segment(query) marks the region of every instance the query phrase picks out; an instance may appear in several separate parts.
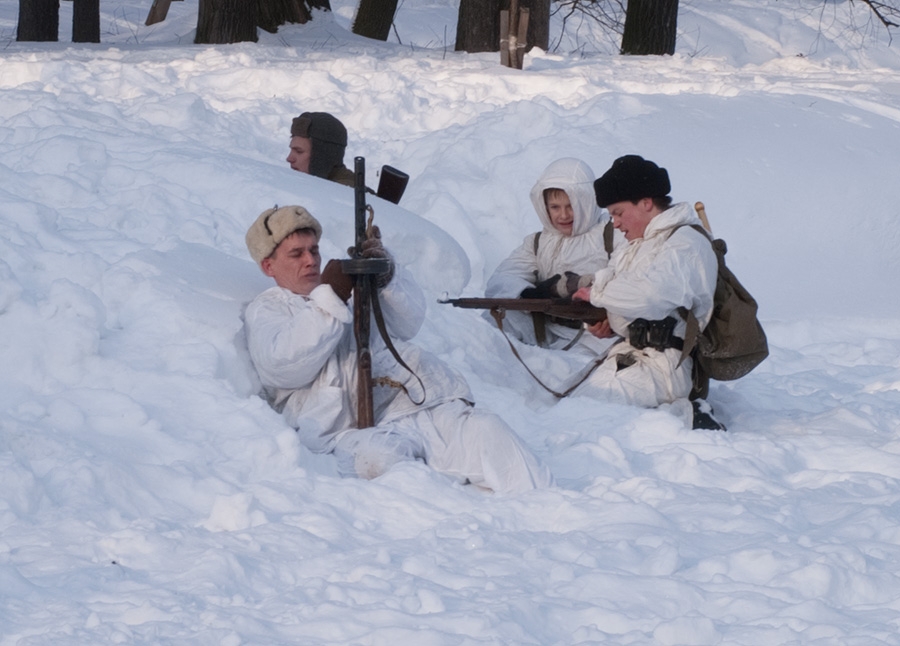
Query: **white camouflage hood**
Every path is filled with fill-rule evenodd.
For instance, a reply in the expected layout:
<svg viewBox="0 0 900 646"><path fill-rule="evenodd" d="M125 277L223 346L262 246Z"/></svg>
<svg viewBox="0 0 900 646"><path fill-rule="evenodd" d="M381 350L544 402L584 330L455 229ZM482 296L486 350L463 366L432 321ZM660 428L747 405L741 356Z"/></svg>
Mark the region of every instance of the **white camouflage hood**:
<svg viewBox="0 0 900 646"><path fill-rule="evenodd" d="M530 198L544 228L550 231L555 231L545 205L543 194L546 189L555 188L564 190L568 196L574 211L573 236L584 234L601 220L601 210L596 204L593 185L596 178L591 168L583 161L573 158L563 158L553 162L548 166L532 188Z"/></svg>

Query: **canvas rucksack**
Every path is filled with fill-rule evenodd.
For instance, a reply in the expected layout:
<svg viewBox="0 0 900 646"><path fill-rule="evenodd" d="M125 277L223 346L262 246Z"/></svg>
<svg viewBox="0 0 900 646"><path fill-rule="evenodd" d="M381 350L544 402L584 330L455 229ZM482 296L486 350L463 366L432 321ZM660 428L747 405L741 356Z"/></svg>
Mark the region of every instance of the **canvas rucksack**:
<svg viewBox="0 0 900 646"><path fill-rule="evenodd" d="M712 317L706 328L701 331L697 320L693 313L681 307L680 312L687 322L682 360L690 354L693 359L693 388L690 398L707 397L710 379L725 381L737 379L747 374L768 356L768 347L765 333L757 317L758 304L727 267L725 261L728 246L722 239L714 239L701 225L681 225L690 226L705 236L710 242L717 257L718 267Z"/></svg>

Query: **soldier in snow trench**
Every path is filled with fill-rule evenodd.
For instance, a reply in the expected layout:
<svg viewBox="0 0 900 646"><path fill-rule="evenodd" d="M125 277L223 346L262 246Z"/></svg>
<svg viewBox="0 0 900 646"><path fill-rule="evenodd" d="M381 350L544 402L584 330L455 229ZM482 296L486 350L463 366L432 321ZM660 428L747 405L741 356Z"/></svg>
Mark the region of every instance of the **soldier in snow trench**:
<svg viewBox="0 0 900 646"><path fill-rule="evenodd" d="M717 259L708 239L692 226L702 223L688 203L672 204L670 183L667 170L637 155L627 155L616 160L611 167L594 185L597 204L609 211L615 228L623 233L628 244L615 249L608 266L596 272L591 285L580 288L573 297L606 309L608 317L598 334L624 338L611 348L608 357L574 393L647 407L666 406L690 427L714 429L723 428L713 419L707 402L687 400L692 388L692 358L681 356L687 322L679 310L692 312L703 330L712 315L717 275Z"/></svg>
<svg viewBox="0 0 900 646"><path fill-rule="evenodd" d="M286 160L294 170L348 186L353 187L355 182L355 174L344 165L343 161L348 139L346 128L340 120L327 112L305 112L292 120L291 128L290 151Z"/></svg>
<svg viewBox="0 0 900 646"><path fill-rule="evenodd" d="M377 336L372 339L373 404L375 427L358 429L353 399L357 383L357 355L353 331L352 280L342 272L340 261L331 260L320 273L319 241L323 231L319 222L302 206L290 206L265 210L251 226L245 238L252 258L276 284L252 300L245 312L245 326L250 354L271 405L297 430L301 442L314 453L334 453L341 475L373 479L401 460L419 460L459 482L498 492L518 492L550 486L554 478L499 416L474 406L468 386L461 376L437 358L409 342L424 321L425 303L423 294L404 271L390 262L391 269L375 279L384 320L404 362L413 370L412 374L401 366ZM371 236L363 245L364 258L390 258L375 227Z"/></svg>

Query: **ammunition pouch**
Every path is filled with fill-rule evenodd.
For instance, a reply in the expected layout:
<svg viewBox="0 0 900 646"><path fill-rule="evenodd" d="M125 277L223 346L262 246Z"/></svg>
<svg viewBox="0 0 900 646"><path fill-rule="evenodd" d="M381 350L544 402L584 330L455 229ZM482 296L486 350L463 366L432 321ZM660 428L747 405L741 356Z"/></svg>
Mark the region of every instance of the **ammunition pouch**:
<svg viewBox="0 0 900 646"><path fill-rule="evenodd" d="M628 328L629 334L629 342L634 348L639 349L651 348L660 351L668 349L674 349L683 350L684 340L674 335L674 329L677 321L672 315L660 320L650 320L639 318L632 321Z"/></svg>

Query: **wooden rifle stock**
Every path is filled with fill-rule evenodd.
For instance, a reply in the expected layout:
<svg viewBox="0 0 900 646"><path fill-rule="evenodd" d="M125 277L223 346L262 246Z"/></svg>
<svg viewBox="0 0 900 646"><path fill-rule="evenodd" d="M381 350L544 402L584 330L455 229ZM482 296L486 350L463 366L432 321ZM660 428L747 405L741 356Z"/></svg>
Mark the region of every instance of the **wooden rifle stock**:
<svg viewBox="0 0 900 646"><path fill-rule="evenodd" d="M357 428L366 428L374 426L374 410L372 388L372 360L370 348L370 337L372 302L376 291L375 276L390 269L390 261L383 258L362 258L363 244L366 240L371 222L371 214L367 226L366 215L369 208L366 202L365 169L365 161L363 157L355 157L355 246L352 259L342 261L343 272L354 277L353 297L354 301L354 333L357 346L358 372L357 395Z"/></svg>
<svg viewBox="0 0 900 646"><path fill-rule="evenodd" d="M699 201L695 203L695 209L704 227L707 231L711 233L711 228L706 212L704 202Z"/></svg>
<svg viewBox="0 0 900 646"><path fill-rule="evenodd" d="M489 310L539 312L551 317L584 322L592 325L607 318L605 309L596 307L585 301L575 301L567 298L551 299L499 298L458 298L456 299L443 299L438 302L465 309L485 309Z"/></svg>

